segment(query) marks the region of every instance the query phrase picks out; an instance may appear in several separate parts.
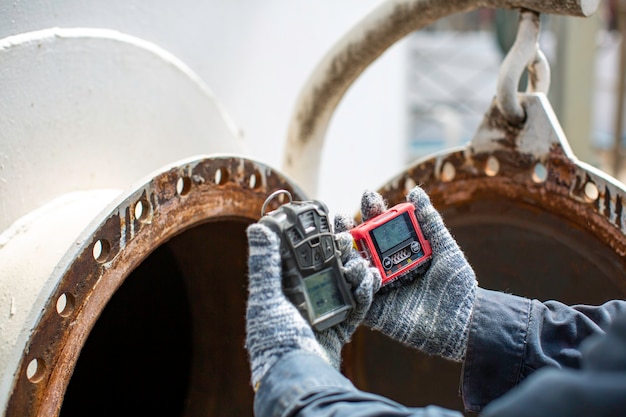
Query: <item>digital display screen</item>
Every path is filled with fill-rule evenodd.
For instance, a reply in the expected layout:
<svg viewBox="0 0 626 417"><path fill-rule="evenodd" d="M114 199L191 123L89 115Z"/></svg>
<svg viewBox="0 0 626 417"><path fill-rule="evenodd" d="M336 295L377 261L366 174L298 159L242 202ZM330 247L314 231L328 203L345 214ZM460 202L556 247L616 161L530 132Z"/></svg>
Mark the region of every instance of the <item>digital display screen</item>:
<svg viewBox="0 0 626 417"><path fill-rule="evenodd" d="M403 214L380 226L372 230L372 234L381 253L384 253L398 244L410 238L411 238L411 230L409 228L405 219L406 214Z"/></svg>
<svg viewBox="0 0 626 417"><path fill-rule="evenodd" d="M331 268L325 270L304 279L304 280L314 312L316 318L321 316L344 305L338 286L333 275L333 269Z"/></svg>

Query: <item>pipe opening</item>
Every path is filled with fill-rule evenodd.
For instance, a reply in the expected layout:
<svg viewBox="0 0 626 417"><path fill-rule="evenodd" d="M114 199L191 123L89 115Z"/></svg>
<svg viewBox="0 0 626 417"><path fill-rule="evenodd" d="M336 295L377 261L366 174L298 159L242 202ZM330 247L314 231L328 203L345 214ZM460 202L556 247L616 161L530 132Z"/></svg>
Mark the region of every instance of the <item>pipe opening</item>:
<svg viewBox="0 0 626 417"><path fill-rule="evenodd" d="M73 376L69 382L60 415L64 417L80 416L139 415L192 416L252 415L253 394L244 344L245 330L247 220L230 218L210 221L188 229L157 248L132 272L107 304L81 351ZM530 204L485 194L482 198L438 208L475 269L481 286L543 300L554 298L569 304L580 303L599 304L608 299L626 297L626 282L621 278L625 262L596 237L567 219ZM463 409L458 393L460 365L426 356L393 342L377 333L366 329L357 331L343 358L346 374L362 389L384 395L408 405L421 406L432 404L459 410Z"/></svg>
<svg viewBox="0 0 626 417"><path fill-rule="evenodd" d="M201 224L180 234L156 249L131 273L106 305L82 349L63 401L60 416L135 416L139 415L192 416L252 415L252 390L249 384L249 372L244 345L244 326L246 291L246 263L247 243L245 233L246 221L228 220Z"/></svg>

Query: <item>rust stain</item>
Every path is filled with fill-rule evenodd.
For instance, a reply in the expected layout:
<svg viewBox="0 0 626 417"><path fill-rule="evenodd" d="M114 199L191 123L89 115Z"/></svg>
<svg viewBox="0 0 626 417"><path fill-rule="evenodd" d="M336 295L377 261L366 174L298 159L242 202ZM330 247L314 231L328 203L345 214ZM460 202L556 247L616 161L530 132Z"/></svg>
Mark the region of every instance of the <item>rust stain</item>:
<svg viewBox="0 0 626 417"><path fill-rule="evenodd" d="M186 166L177 167L156 176L147 184L124 200L93 232L92 239L84 244L79 255L73 259L61 278L57 289L49 301L33 332L23 356L6 411L10 416L53 416L59 413L65 391L82 346L101 309L130 272L151 252L165 241L198 223L238 218L252 222L259 218L263 201L272 190L283 188L291 192L295 199L305 199L300 191L282 176L254 162L238 158L219 157L199 160ZM35 383L28 380L25 369L32 358L42 359L47 369L42 379ZM150 222L142 222L134 218L131 208L140 198L149 201L152 216ZM63 317L56 312L56 299L64 293L71 294L75 304L70 315ZM104 262L94 260L91 247L100 239L106 239L111 251ZM176 186L180 176L188 176L193 179L191 189L184 195L179 195ZM229 180L219 184L208 180L198 181L199 178L213 179L217 170L222 170ZM260 172L265 172L265 178L259 179ZM120 242L125 242L125 248L120 248ZM134 228L134 236L129 232ZM255 177L254 183L249 179Z"/></svg>
<svg viewBox="0 0 626 417"><path fill-rule="evenodd" d="M623 194L611 195L606 184L595 182L600 194L598 199L591 201L584 194L585 185L589 182L594 182L591 177L564 155L559 147L554 147L545 161L541 161L546 167L548 176L544 182L536 183L532 178L533 166L539 162L529 155L520 154L515 151L503 150L488 154L478 154L466 159L462 152L451 153L440 158L453 162L457 173L451 182L436 181L432 175L432 171L436 165L434 160L429 160L407 169L403 176L422 186L428 192L435 207L440 210L456 205L489 197L500 198L532 205L566 220L595 236L602 244L611 247L619 257L626 254L626 238L621 228ZM404 181L392 181L379 190L391 205L405 200L406 191L403 186ZM484 173L484 163L489 156L496 156L500 164L500 170L496 176L490 177Z"/></svg>

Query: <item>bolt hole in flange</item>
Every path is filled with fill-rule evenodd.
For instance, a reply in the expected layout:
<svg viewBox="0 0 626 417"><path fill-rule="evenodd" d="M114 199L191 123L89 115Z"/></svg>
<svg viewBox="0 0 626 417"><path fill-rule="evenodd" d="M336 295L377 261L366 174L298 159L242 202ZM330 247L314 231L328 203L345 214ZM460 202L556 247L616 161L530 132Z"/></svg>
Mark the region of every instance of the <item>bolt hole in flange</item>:
<svg viewBox="0 0 626 417"><path fill-rule="evenodd" d="M449 182L453 181L456 175L456 169L453 163L449 161L446 161L442 166L440 175L443 182Z"/></svg>
<svg viewBox="0 0 626 417"><path fill-rule="evenodd" d="M533 168L533 171L531 177L534 182L538 184L546 181L548 177L548 171L545 165L540 162L536 164L535 164Z"/></svg>
<svg viewBox="0 0 626 417"><path fill-rule="evenodd" d="M492 177L497 175L500 169L500 164L498 160L494 155L488 157L486 162L484 171L487 176Z"/></svg>
<svg viewBox="0 0 626 417"><path fill-rule="evenodd" d="M229 177L228 172L226 168L221 167L216 170L214 180L216 185L223 185L227 183L229 179Z"/></svg>
<svg viewBox="0 0 626 417"><path fill-rule="evenodd" d="M191 183L191 178L190 178L186 176L178 178L176 185L176 190L178 195L183 196L187 195L191 189L192 181Z"/></svg>
<svg viewBox="0 0 626 417"><path fill-rule="evenodd" d="M100 263L104 263L108 261L111 250L111 246L109 242L105 239L98 239L94 244L92 249L92 253L93 257L96 261Z"/></svg>
<svg viewBox="0 0 626 417"><path fill-rule="evenodd" d="M144 198L137 200L134 206L133 213L135 219L143 223L145 223L149 221L151 217L151 206L149 202Z"/></svg>
<svg viewBox="0 0 626 417"><path fill-rule="evenodd" d="M67 317L71 315L74 309L75 302L74 298L71 294L67 293L62 293L58 298L56 304L56 310L58 314L62 317Z"/></svg>
<svg viewBox="0 0 626 417"><path fill-rule="evenodd" d="M404 186L405 194L409 193L412 189L416 187L417 185L416 181L411 177L407 177L404 182Z"/></svg>
<svg viewBox="0 0 626 417"><path fill-rule="evenodd" d="M597 200L599 196L599 191L597 187L593 182L590 181L585 184L584 189L584 196L586 201L589 202L593 202Z"/></svg>
<svg viewBox="0 0 626 417"><path fill-rule="evenodd" d="M262 178L260 173L256 171L254 173L250 175L249 180L249 186L251 189L255 189L259 188L262 184Z"/></svg>
<svg viewBox="0 0 626 417"><path fill-rule="evenodd" d="M46 367L44 361L39 358L35 358L30 361L27 367L26 371L26 375L29 381L33 383L38 383L43 379L45 372Z"/></svg>

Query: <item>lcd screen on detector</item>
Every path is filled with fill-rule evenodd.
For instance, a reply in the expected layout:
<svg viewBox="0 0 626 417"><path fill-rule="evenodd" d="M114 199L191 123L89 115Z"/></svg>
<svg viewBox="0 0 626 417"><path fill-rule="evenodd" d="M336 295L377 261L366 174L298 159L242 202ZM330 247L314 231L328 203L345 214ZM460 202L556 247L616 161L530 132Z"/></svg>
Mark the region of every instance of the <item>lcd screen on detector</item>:
<svg viewBox="0 0 626 417"><path fill-rule="evenodd" d="M388 250L410 238L411 236L411 231L408 226L405 219L406 214L397 217L375 229L372 230L373 237L376 242L381 253L387 252Z"/></svg>
<svg viewBox="0 0 626 417"><path fill-rule="evenodd" d="M336 280L333 275L334 271L330 268L304 279L312 306L315 317L319 317L344 305Z"/></svg>

